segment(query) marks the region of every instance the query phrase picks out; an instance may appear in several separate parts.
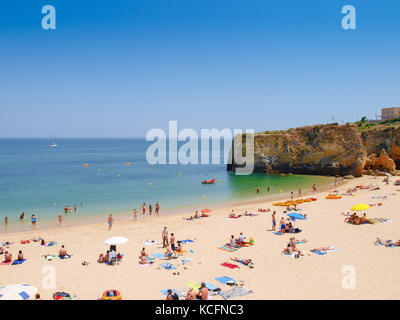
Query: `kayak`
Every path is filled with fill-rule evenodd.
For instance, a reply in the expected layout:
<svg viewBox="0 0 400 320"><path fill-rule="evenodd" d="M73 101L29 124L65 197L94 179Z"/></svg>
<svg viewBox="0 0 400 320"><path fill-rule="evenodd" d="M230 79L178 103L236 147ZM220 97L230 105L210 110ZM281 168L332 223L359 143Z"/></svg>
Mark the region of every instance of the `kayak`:
<svg viewBox="0 0 400 320"><path fill-rule="evenodd" d="M215 182L216 181L215 177L214 179L206 180L205 180L200 183L207 184L211 184Z"/></svg>

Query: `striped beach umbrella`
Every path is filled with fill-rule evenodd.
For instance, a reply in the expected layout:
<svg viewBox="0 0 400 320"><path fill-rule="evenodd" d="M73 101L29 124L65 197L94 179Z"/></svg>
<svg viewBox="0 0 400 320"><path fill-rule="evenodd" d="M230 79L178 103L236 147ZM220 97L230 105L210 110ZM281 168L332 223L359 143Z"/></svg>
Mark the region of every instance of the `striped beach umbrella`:
<svg viewBox="0 0 400 320"><path fill-rule="evenodd" d="M31 286L27 284L12 284L14 285L9 285L1 287L0 288L0 300L28 300L34 298L34 296L37 292L39 290L35 287Z"/></svg>

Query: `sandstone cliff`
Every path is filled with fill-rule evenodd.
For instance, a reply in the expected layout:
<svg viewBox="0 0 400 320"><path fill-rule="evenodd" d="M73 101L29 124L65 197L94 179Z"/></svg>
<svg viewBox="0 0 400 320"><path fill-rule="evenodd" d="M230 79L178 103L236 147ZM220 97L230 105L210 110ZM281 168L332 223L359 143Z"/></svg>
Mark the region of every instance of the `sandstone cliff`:
<svg viewBox="0 0 400 320"><path fill-rule="evenodd" d="M356 124L347 124L343 125L333 124L327 124L291 129L285 131L257 133L254 136L254 171L259 172L334 175L349 175L360 176L366 167L367 159L369 169L380 170L396 174L396 166L386 153L380 153L383 148L391 157L400 160L400 153L399 132L379 130L373 133L368 132L360 133ZM237 166L233 159L233 164L228 166L228 170L234 171ZM367 158L367 154L380 154L380 158L374 156Z"/></svg>

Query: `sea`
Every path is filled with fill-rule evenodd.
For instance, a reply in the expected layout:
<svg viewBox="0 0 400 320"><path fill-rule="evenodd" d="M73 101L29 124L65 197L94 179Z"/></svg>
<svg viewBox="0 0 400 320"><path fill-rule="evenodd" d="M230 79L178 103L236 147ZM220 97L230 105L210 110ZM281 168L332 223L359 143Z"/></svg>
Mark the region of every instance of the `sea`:
<svg viewBox="0 0 400 320"><path fill-rule="evenodd" d="M152 143L142 139L57 139L57 148L51 148L52 139L0 139L0 233L30 230L30 216L34 214L38 217L37 228L56 226L58 222L57 217L59 213L64 214L64 206L77 207L77 211L66 215L63 223L69 225L90 222L104 221L111 212L116 219L132 214L133 208L137 208L140 214L142 203L155 205L157 201L161 206L160 214L164 215L216 207L229 203L238 203L259 199L267 199L279 195L289 194L292 190L296 195L299 188L303 190L311 189L312 185L325 186L332 183L332 177L305 175L268 175L264 173L256 173L245 176L227 172L223 159L223 142L218 149L210 143L210 154L220 151L220 164L160 164L150 165L146 159L146 152ZM214 184L202 184L201 180L216 178ZM26 220L18 221L23 211ZM8 227L4 222L4 217L8 217ZM258 186L261 193L255 193Z"/></svg>

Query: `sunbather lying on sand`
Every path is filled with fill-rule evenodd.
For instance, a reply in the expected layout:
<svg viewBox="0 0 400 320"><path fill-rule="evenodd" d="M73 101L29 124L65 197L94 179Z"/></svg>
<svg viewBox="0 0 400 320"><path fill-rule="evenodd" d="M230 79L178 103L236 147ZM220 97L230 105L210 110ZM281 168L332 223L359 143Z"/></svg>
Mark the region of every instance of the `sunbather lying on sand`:
<svg viewBox="0 0 400 320"><path fill-rule="evenodd" d="M395 246L400 246L400 240L395 241L395 242L391 240L381 240L381 239L377 237L375 243L376 244L380 243L381 244L386 246L389 247L394 245Z"/></svg>
<svg viewBox="0 0 400 320"><path fill-rule="evenodd" d="M316 251L323 252L328 251L333 249L333 247L331 246L329 247L323 247L309 250L312 252Z"/></svg>
<svg viewBox="0 0 400 320"><path fill-rule="evenodd" d="M251 264L253 264L252 259L248 259L233 257L235 258L230 258L232 261L239 262L246 265Z"/></svg>

